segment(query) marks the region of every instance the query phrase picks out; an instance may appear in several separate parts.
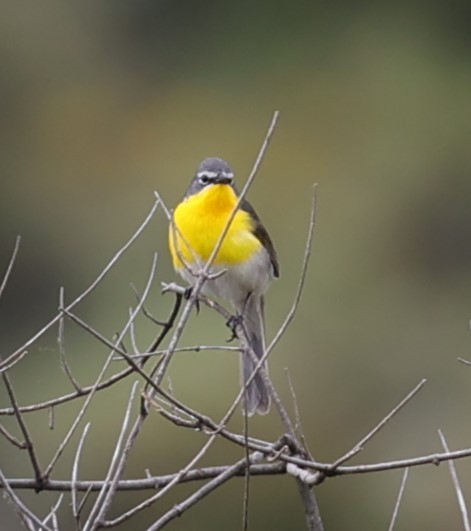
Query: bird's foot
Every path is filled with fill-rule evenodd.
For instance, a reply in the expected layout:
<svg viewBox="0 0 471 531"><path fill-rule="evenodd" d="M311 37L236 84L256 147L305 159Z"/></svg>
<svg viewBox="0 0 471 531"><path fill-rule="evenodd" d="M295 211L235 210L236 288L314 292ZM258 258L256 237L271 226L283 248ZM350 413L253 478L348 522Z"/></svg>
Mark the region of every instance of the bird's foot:
<svg viewBox="0 0 471 531"><path fill-rule="evenodd" d="M191 296L193 291L193 287L190 286L186 288L184 293L183 296L185 300L189 300ZM200 303L198 299L195 299L194 304L197 315L200 311Z"/></svg>
<svg viewBox="0 0 471 531"><path fill-rule="evenodd" d="M238 326L242 324L243 320L243 316L239 314L237 315L232 315L228 320L226 324L230 329L231 331L231 336L225 341L230 342L237 338L237 334L236 330Z"/></svg>

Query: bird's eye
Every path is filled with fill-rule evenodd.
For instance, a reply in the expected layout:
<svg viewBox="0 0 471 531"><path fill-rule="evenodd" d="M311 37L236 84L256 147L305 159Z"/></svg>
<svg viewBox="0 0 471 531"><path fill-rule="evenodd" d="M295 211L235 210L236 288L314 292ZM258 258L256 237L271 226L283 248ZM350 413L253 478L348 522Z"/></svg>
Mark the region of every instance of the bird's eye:
<svg viewBox="0 0 471 531"><path fill-rule="evenodd" d="M209 182L209 177L205 175L203 175L199 177L199 182L204 185L208 184Z"/></svg>

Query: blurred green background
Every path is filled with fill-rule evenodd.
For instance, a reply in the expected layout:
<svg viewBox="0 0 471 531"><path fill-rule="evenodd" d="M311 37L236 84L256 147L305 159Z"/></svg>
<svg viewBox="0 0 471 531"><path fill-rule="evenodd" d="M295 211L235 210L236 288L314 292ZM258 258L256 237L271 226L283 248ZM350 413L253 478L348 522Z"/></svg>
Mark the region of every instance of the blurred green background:
<svg viewBox="0 0 471 531"><path fill-rule="evenodd" d="M270 359L271 374L287 405L291 405L284 368L288 368L296 390L305 434L318 461L333 461L351 447L424 376L429 381L417 398L381 432L352 463L375 462L441 451L437 428L442 428L452 449L471 447L471 369L457 362L458 356L471 358L471 119L470 2L236 2L5 2L0 9L0 264L6 268L17 233L22 235L22 249L0 307L0 350L5 356L24 342L57 311L59 286L65 286L67 301L80 294L143 219L153 202L156 189L171 208L179 201L200 159L217 155L229 160L242 184L252 166L274 109L282 111L277 131L249 197L273 236L283 272L268 294L267 329L273 335L288 309L298 280L307 227L312 183L319 183L317 226L309 276L297 317ZM172 300L159 294L159 282L175 280L166 248L166 221L161 211L144 235L78 313L109 337L122 326L135 299L129 283L144 287L154 251L159 253L159 270L148 308L164 318ZM401 471L328 480L316 490L327 530L387 529L400 483ZM237 356L211 352L179 355L169 372L176 394L216 418L230 404L238 388ZM397 529L459 529L459 513L447 466L411 469ZM146 467L156 474L178 469L199 449L204 437L173 428L155 415L148 421L126 476L141 477ZM93 424L83 454L82 478L102 478L121 423L131 381L97 398L88 418ZM294 481L288 477L254 478L251 502L251 529L303 529L304 521ZM22 404L52 397L69 389L59 366L55 329L31 348L28 358L10 373ZM168 529L241 529L243 482L236 480L173 523ZM66 347L74 371L83 384L91 383L107 351L71 324L66 325ZM56 410L56 430L47 429L47 412L28 417L44 465L49 461L79 406L75 404ZM205 309L189 323L184 344L224 343L228 330ZM7 477L31 476L27 458L1 439L0 464ZM120 529L142 529L195 487L183 486L167 502ZM274 414L251 421L253 434L274 439L282 430ZM240 458L240 452L220 442L203 462L217 465ZM471 497L471 459L456 463L466 498ZM20 529L11 506L0 501L1 529ZM46 510L58 497L23 493L25 501ZM77 436L54 477L70 478L70 463L77 444ZM157 331L144 320L138 322L138 336L142 349ZM143 495L120 495L116 515ZM16 434L13 418L1 421ZM0 389L1 408L8 403L5 391ZM240 414L231 427L241 430Z"/></svg>

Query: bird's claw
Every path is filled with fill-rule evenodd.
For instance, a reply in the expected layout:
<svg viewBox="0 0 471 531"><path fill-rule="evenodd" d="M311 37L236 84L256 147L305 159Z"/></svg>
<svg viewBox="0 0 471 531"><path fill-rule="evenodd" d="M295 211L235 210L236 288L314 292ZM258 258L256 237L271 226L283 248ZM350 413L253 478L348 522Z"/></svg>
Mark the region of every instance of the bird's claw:
<svg viewBox="0 0 471 531"><path fill-rule="evenodd" d="M225 341L230 342L237 338L237 334L236 330L238 326L242 323L243 319L242 315L232 315L228 320L226 324L230 329L231 331L231 336Z"/></svg>
<svg viewBox="0 0 471 531"><path fill-rule="evenodd" d="M192 294L193 290L194 289L190 286L186 288L183 294L183 296L185 300L189 300ZM200 310L200 301L197 299L194 300L195 311L196 309L196 314L199 314Z"/></svg>

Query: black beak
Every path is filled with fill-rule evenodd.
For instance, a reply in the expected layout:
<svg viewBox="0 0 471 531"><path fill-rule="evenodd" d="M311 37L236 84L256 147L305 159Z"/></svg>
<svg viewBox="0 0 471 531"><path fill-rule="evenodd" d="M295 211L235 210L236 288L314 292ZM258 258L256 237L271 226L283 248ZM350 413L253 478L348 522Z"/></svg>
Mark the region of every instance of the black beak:
<svg viewBox="0 0 471 531"><path fill-rule="evenodd" d="M219 175L213 180L214 184L231 184L233 178L222 175Z"/></svg>

